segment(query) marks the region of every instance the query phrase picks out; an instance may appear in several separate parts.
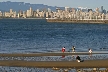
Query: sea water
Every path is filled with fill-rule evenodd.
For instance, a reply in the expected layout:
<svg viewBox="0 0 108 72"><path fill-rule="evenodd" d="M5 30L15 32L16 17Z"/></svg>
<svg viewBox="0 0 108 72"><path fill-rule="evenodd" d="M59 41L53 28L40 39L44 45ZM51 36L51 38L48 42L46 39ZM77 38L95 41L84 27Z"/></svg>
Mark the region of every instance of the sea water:
<svg viewBox="0 0 108 72"><path fill-rule="evenodd" d="M61 48L64 47L65 47L67 52L71 51L72 46L75 46L77 52L88 52L89 47L90 48L94 51L100 51L98 52L104 51L108 51L108 24L90 24L68 23L55 23L51 22L49 23L44 19L1 19L0 22L0 53L29 53L46 52L61 52Z"/></svg>
<svg viewBox="0 0 108 72"><path fill-rule="evenodd" d="M65 23L52 23L54 22L49 23L44 19L1 19L0 22L0 53L28 53L53 52L61 52L61 48L64 47L65 47L67 52L70 52L72 48L72 46L75 46L76 52L88 52L89 47L90 48L94 51L92 52L107 52L108 50L108 24L87 24ZM28 71L35 72L54 72L56 71L51 69L53 68L36 68L18 67L12 67L0 66L0 71L13 71L30 72ZM68 71L70 72L76 72L76 70L74 69L70 70ZM56 60L54 57L50 60ZM61 72L65 69L60 69ZM65 59L69 58L71 57L67 57ZM104 58L104 56L101 57ZM61 60L63 60L62 57ZM83 59L85 60L87 59Z"/></svg>

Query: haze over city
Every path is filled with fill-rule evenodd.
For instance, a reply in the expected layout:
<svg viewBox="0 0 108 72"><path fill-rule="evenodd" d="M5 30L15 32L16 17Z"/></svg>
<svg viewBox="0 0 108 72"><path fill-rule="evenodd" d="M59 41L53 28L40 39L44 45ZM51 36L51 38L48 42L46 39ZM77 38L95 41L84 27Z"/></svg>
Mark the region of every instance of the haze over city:
<svg viewBox="0 0 108 72"><path fill-rule="evenodd" d="M85 7L94 9L98 7L100 8L102 5L104 8L104 9L108 10L107 4L108 2L108 0L103 0L105 1L101 0L0 0L0 2L8 1L17 2L22 2L34 4L43 4L51 6L55 6L68 7Z"/></svg>

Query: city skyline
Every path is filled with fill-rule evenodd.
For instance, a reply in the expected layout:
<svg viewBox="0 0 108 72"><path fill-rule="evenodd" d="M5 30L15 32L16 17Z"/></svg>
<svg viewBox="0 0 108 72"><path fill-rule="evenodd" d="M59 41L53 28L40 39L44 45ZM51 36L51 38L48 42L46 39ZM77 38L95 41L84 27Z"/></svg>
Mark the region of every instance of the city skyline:
<svg viewBox="0 0 108 72"><path fill-rule="evenodd" d="M108 10L107 4L108 0L103 0L105 1L100 0L96 1L98 0L67 0L69 1L65 0L52 0L54 1L50 0L43 0L45 1L41 0L0 0L0 2L4 2L8 1L15 2L22 2L34 4L42 4L52 6L66 7L84 7L85 9L85 7L94 9L98 7L99 9L102 5L104 9ZM62 2L62 3L61 4L61 2Z"/></svg>

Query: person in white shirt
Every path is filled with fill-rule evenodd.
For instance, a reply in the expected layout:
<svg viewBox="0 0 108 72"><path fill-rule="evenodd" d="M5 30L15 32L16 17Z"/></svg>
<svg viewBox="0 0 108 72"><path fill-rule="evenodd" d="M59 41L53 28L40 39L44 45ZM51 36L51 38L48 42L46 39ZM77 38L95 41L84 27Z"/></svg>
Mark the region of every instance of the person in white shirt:
<svg viewBox="0 0 108 72"><path fill-rule="evenodd" d="M75 53L75 46L72 46L72 52Z"/></svg>
<svg viewBox="0 0 108 72"><path fill-rule="evenodd" d="M89 49L89 53L92 53L92 51L93 50Z"/></svg>

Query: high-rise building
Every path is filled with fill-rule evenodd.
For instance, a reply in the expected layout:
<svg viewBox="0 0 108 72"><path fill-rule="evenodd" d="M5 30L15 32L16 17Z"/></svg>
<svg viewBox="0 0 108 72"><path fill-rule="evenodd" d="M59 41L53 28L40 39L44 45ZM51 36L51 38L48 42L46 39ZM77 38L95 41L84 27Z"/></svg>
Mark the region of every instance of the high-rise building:
<svg viewBox="0 0 108 72"><path fill-rule="evenodd" d="M35 11L38 13L41 11L38 9Z"/></svg>
<svg viewBox="0 0 108 72"><path fill-rule="evenodd" d="M103 6L101 6L101 13L103 13Z"/></svg>
<svg viewBox="0 0 108 72"><path fill-rule="evenodd" d="M11 10L13 9L10 9L10 13L11 15L13 11Z"/></svg>
<svg viewBox="0 0 108 72"><path fill-rule="evenodd" d="M103 12L105 15L107 13L105 9L104 8Z"/></svg>
<svg viewBox="0 0 108 72"><path fill-rule="evenodd" d="M96 12L99 12L99 8L96 8Z"/></svg>
<svg viewBox="0 0 108 72"><path fill-rule="evenodd" d="M30 11L31 10L27 10L27 17L30 17L31 16Z"/></svg>
<svg viewBox="0 0 108 72"><path fill-rule="evenodd" d="M23 13L23 11L21 9L19 12L19 17L22 17Z"/></svg>
<svg viewBox="0 0 108 72"><path fill-rule="evenodd" d="M60 12L60 8L56 8L56 11L59 12Z"/></svg>
<svg viewBox="0 0 108 72"><path fill-rule="evenodd" d="M0 18L2 16L2 12L0 10Z"/></svg>
<svg viewBox="0 0 108 72"><path fill-rule="evenodd" d="M48 12L51 13L51 9L49 8L48 7Z"/></svg>
<svg viewBox="0 0 108 72"><path fill-rule="evenodd" d="M31 7L30 8L29 12L30 10L30 16L34 15L33 14L33 11Z"/></svg>
<svg viewBox="0 0 108 72"><path fill-rule="evenodd" d="M69 11L71 9L69 7L65 7L65 11Z"/></svg>

